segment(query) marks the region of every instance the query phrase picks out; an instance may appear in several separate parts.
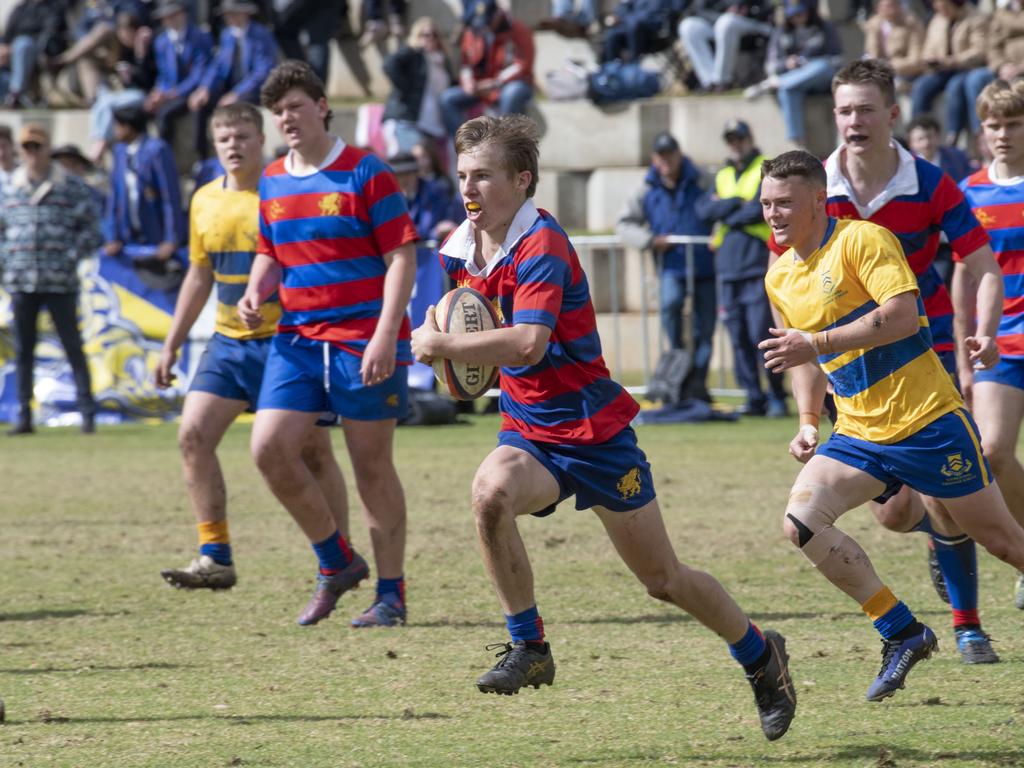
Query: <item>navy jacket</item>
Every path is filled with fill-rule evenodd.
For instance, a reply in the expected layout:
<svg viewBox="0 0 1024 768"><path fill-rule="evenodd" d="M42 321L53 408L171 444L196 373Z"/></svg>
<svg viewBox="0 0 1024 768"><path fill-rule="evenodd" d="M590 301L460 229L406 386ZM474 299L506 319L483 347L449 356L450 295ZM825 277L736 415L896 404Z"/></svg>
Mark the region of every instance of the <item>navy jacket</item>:
<svg viewBox="0 0 1024 768"><path fill-rule="evenodd" d="M686 156L682 157L679 181L673 190L665 187L653 165L647 172L643 186L627 204L627 210L620 216L616 229L626 244L636 247L650 247L653 236L665 234L710 236L712 223L705 218L698 205L706 197L707 178ZM666 272L686 276L686 246L679 245L666 250L661 257L661 269ZM693 246L697 279L714 277L713 255L706 245Z"/></svg>
<svg viewBox="0 0 1024 768"><path fill-rule="evenodd" d="M157 68L156 89L174 96L186 97L197 88L212 57L212 38L193 24L189 24L184 33L179 53L166 30L156 37L153 45Z"/></svg>
<svg viewBox="0 0 1024 768"><path fill-rule="evenodd" d="M748 201L738 197L714 200L708 195L697 203L697 212L712 222L721 222L730 228L715 253L715 270L722 281L734 281L752 278L763 278L767 271L769 250L765 241L744 231L741 227L764 222L759 189L754 198ZM736 169L737 176L741 175L760 153L756 148Z"/></svg>
<svg viewBox="0 0 1024 768"><path fill-rule="evenodd" d="M240 77L234 76L232 70L237 40L229 27L222 30L216 55L207 66L201 82L213 95L229 91L236 93L242 100L258 103L260 88L277 61L277 46L273 35L266 26L253 22L248 25L244 33L245 41Z"/></svg>
<svg viewBox="0 0 1024 768"><path fill-rule="evenodd" d="M173 153L169 145L160 138L144 136L132 162L136 177L135 186L138 202L138 229L133 224L130 212L130 194L126 175L129 168L128 144L116 143L113 150L113 166L110 176L111 190L108 196L103 224L104 235L108 240L116 240L126 244L140 244L155 245L168 240L180 246L187 242L187 230L183 213L179 179Z"/></svg>

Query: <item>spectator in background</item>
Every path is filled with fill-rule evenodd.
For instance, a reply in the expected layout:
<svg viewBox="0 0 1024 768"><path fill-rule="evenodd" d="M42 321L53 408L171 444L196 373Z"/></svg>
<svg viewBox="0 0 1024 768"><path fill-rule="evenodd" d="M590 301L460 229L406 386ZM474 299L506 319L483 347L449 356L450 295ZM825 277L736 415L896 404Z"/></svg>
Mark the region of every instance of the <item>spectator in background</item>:
<svg viewBox="0 0 1024 768"><path fill-rule="evenodd" d="M958 183L975 170L967 154L958 148L943 144L940 123L931 115L922 115L913 119L907 128L907 145L912 152L923 159L939 167Z"/></svg>
<svg viewBox="0 0 1024 768"><path fill-rule="evenodd" d="M922 54L926 29L920 19L899 0L878 0L875 13L868 19L864 27L864 58L888 60L897 76L897 88L902 92L908 92L912 81L926 70Z"/></svg>
<svg viewBox="0 0 1024 768"><path fill-rule="evenodd" d="M785 122L788 139L803 147L806 143L804 104L807 93L827 93L841 56L841 41L833 25L820 17L815 4L807 0L787 0L785 7L785 23L773 31L768 48L766 65L767 79L745 90L744 97L754 98L769 90L776 90Z"/></svg>
<svg viewBox="0 0 1024 768"><path fill-rule="evenodd" d="M717 223L712 245L720 290L719 301L725 312L724 322L729 333L733 352L736 383L746 391L746 401L740 410L742 414L780 418L788 415L784 375L765 370L758 343L769 336L772 315L764 284L769 254L767 244L771 231L764 221L760 202L761 166L766 159L756 146L749 124L742 120L729 120L723 130L723 138L728 148L727 164L716 174L714 195L697 204L698 213ZM766 396L761 383L761 372L767 377L769 391Z"/></svg>
<svg viewBox="0 0 1024 768"><path fill-rule="evenodd" d="M210 115L216 106L225 106L240 100L258 104L260 89L277 60L277 46L271 31L265 26L251 20L259 11L259 6L245 0L225 0L220 9L226 26L221 33L216 54L207 66L199 85L192 93L188 100L189 109L199 114L196 125L206 126Z"/></svg>
<svg viewBox="0 0 1024 768"><path fill-rule="evenodd" d="M404 22L406 11L406 0L364 0L364 10L366 21L363 33L360 38L360 45L365 47L386 39L389 33L400 41L406 35ZM385 21L385 5L387 5L387 18Z"/></svg>
<svg viewBox="0 0 1024 768"><path fill-rule="evenodd" d="M459 41L460 69L459 84L448 89L441 95L441 110L447 133L452 137L466 117L466 109L479 105L495 108L498 114L525 113L526 106L533 94L533 67L535 54L532 30L497 6L496 0L476 0L467 6L469 21L462 31Z"/></svg>
<svg viewBox="0 0 1024 768"><path fill-rule="evenodd" d="M742 39L748 36L770 37L773 28L771 19L774 9L770 2L758 2L754 0L697 0L679 24L678 35L684 46L702 90L717 92L729 90L737 86L736 68Z"/></svg>
<svg viewBox="0 0 1024 768"><path fill-rule="evenodd" d="M74 42L71 47L49 61L48 66L55 71L75 64L80 89L86 105L90 105L95 101L99 87L109 73L109 62L112 48L116 46L117 18L125 14L138 20L140 26L148 27L150 22L147 4L139 0L92 0L84 5L74 30Z"/></svg>
<svg viewBox="0 0 1024 768"><path fill-rule="evenodd" d="M927 70L915 81L911 89L912 117L930 112L936 97L944 91L946 142L953 145L962 131L969 128L972 136L978 133L978 124L973 101L968 101L970 93L978 93L992 77L985 64L987 55L987 17L965 0L933 0L935 13L928 25L922 54Z"/></svg>
<svg viewBox="0 0 1024 768"><path fill-rule="evenodd" d="M601 58L602 63L615 60L636 61L643 55L661 50L672 44L677 21L686 5L686 0L623 0L607 19Z"/></svg>
<svg viewBox="0 0 1024 768"><path fill-rule="evenodd" d="M415 156L410 152L402 152L389 158L388 162L405 198L409 213L421 241L440 240L439 226L447 228L446 234L451 231L450 222L446 220L450 209L451 198L446 188L441 184L429 180L421 176L419 165Z"/></svg>
<svg viewBox="0 0 1024 768"><path fill-rule="evenodd" d="M13 135L10 125L0 124L0 188L6 183L10 176L17 166L17 154L14 148Z"/></svg>
<svg viewBox="0 0 1024 768"><path fill-rule="evenodd" d="M160 137L173 147L178 119L189 112L188 100L199 85L213 54L211 37L190 21L184 0L162 0L153 15L163 25L163 31L155 38L154 47L157 73L154 86L145 99L145 110L154 116ZM201 157L207 155L208 141L206 125L193 120L193 132L196 149Z"/></svg>
<svg viewBox="0 0 1024 768"><path fill-rule="evenodd" d="M93 194L94 207L98 214L104 210L106 202L106 195L109 188L109 183L103 172L82 153L78 146L72 144L68 144L54 148L51 153L51 158L55 161L68 173L79 177L87 184Z"/></svg>
<svg viewBox="0 0 1024 768"><path fill-rule="evenodd" d="M672 235L711 235L711 223L701 216L698 204L706 193L708 182L696 165L683 154L677 141L670 133L663 132L656 137L652 147L651 164L643 185L629 200L616 225L616 232L628 246L653 250L660 275L661 323L671 349L681 349L689 345L684 344L682 315L687 292L688 266L686 256L687 246L669 244L668 237ZM716 289L712 254L706 245L694 245L693 249L694 287L692 322L693 378L692 395L710 402L706 382L710 362L717 307Z"/></svg>
<svg viewBox="0 0 1024 768"><path fill-rule="evenodd" d="M594 22L599 20L599 10L597 6L597 0L552 0L551 16L538 23L536 29L553 31L565 37L574 38L585 38Z"/></svg>
<svg viewBox="0 0 1024 768"><path fill-rule="evenodd" d="M451 64L445 42L435 21L427 16L414 21L407 43L383 61L383 70L393 85L383 112L383 126L389 155L410 151L413 145L429 140L442 140L446 134L441 108L441 96L452 84Z"/></svg>
<svg viewBox="0 0 1024 768"><path fill-rule="evenodd" d="M3 108L15 109L30 105L25 92L34 91L36 64L41 57L55 57L63 51L67 44L64 0L23 0L10 11L0 45L0 67L4 68L5 78Z"/></svg>
<svg viewBox="0 0 1024 768"><path fill-rule="evenodd" d="M413 146L410 152L416 160L420 177L436 186L449 202L448 209L442 221L436 228L437 239L442 242L467 216L460 193L452 178L446 171L440 157L437 144L432 142L421 142Z"/></svg>
<svg viewBox="0 0 1024 768"><path fill-rule="evenodd" d="M90 137L93 143L89 154L95 162L99 162L113 140L113 110L120 107L141 106L156 80L156 66L152 44L152 32L150 28L141 26L137 18L128 14L122 14L117 17L114 45L117 51L112 78L99 85L96 98L90 111Z"/></svg>
<svg viewBox="0 0 1024 768"><path fill-rule="evenodd" d="M1024 2L1020 0L997 0L996 9L991 19L988 41L988 67L994 76L1009 82L1024 74ZM972 92L970 104L973 111L977 98L981 90L976 93ZM973 87L978 83L972 82Z"/></svg>
<svg viewBox="0 0 1024 768"><path fill-rule="evenodd" d="M339 19L348 15L347 0L274 0L274 35L285 57L306 61L322 81L328 82L330 43L339 26ZM303 36L306 41L303 45Z"/></svg>
<svg viewBox="0 0 1024 768"><path fill-rule="evenodd" d="M83 432L94 432L96 404L92 394L89 368L83 352L77 317L78 282L77 267L79 259L90 257L101 241L92 195L85 183L51 162L49 134L42 126L30 123L22 126L19 135L22 163L0 188L0 284L11 296L16 354L16 376L19 414L10 434L21 435L33 432L32 414L34 354L37 338L38 315L44 306L48 310L73 373Z"/></svg>
<svg viewBox="0 0 1024 768"><path fill-rule="evenodd" d="M104 253L111 257L124 256L140 270L140 276L146 272L159 276L180 271L183 265L175 260L177 249L186 243L187 236L178 175L172 150L162 139L147 135L148 115L138 106L121 108L114 111L114 132L116 140L110 177L111 190L108 196L103 225L105 242Z"/></svg>

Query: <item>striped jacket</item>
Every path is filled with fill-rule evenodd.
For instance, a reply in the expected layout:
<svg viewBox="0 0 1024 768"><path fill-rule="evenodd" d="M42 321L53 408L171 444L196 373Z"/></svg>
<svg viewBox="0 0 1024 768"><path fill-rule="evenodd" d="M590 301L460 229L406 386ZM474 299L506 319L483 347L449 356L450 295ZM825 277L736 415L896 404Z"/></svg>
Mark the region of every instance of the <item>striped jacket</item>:
<svg viewBox="0 0 1024 768"><path fill-rule="evenodd" d="M37 186L30 181L24 168L15 169L0 188L0 284L7 292L44 293L74 293L78 291L77 261L93 254L102 242L93 192L84 181L53 164L47 179Z"/></svg>

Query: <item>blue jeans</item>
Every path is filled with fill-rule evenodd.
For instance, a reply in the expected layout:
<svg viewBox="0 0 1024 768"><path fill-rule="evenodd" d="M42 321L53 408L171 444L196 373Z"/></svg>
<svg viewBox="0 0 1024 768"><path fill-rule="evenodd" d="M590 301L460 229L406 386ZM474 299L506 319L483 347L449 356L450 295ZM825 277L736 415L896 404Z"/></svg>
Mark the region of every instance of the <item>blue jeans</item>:
<svg viewBox="0 0 1024 768"><path fill-rule="evenodd" d="M105 86L101 86L97 94L96 100L90 110L90 139L113 141L113 111L119 108L129 106L142 106L146 96L144 91L137 89L128 89L117 91L111 90Z"/></svg>
<svg viewBox="0 0 1024 768"><path fill-rule="evenodd" d="M692 323L693 339L693 360L695 380L702 384L706 382L712 351L712 344L717 312L717 291L714 277L695 279ZM684 349L682 313L687 292L687 279L682 273L662 271L660 284L661 300L660 312L662 326L671 348Z"/></svg>
<svg viewBox="0 0 1024 768"><path fill-rule="evenodd" d="M552 16L570 20L587 28L597 17L596 0L552 0Z"/></svg>
<svg viewBox="0 0 1024 768"><path fill-rule="evenodd" d="M10 71L9 92L16 94L22 94L31 83L35 68L38 50L35 40L29 36L24 35L15 37L11 44L10 61Z"/></svg>
<svg viewBox="0 0 1024 768"><path fill-rule="evenodd" d="M462 90L461 86L453 86L443 91L440 97L440 105L443 119L448 135L453 137L458 129L465 120L465 113L467 109L480 103L481 99ZM507 83L501 87L497 108L498 114L525 114L526 105L532 97L532 88L524 81L516 80Z"/></svg>
<svg viewBox="0 0 1024 768"><path fill-rule="evenodd" d="M787 137L792 141L803 143L806 137L804 110L805 97L808 93L827 92L835 71L833 64L827 58L818 58L778 76L777 93L787 132Z"/></svg>
<svg viewBox="0 0 1024 768"><path fill-rule="evenodd" d="M925 73L914 81L911 93L913 117L930 111L934 101L940 92L944 91L946 112L945 125L947 133L957 134L969 127L971 131L976 133L980 126L974 107L977 96L988 82L994 79L994 74L988 69L984 67L963 71L948 70Z"/></svg>

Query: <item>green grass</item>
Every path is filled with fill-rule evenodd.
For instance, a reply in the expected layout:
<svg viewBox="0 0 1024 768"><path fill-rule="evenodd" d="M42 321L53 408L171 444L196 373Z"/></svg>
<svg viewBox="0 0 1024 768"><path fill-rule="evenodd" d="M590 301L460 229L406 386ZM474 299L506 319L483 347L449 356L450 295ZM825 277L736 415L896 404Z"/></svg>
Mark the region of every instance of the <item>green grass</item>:
<svg viewBox="0 0 1024 768"><path fill-rule="evenodd" d="M399 431L397 457L409 501L408 628L355 632L345 625L371 598L366 587L344 598L335 616L313 628L293 623L312 586L313 557L297 528L271 498L247 455L248 426L233 427L222 448L240 585L226 593L184 593L162 585L159 568L185 564L194 552L194 530L182 486L173 425L108 427L90 440L68 430L45 430L33 437L0 442L4 484L0 513L0 692L7 704L7 723L0 728L0 766L565 766L1024 766L1024 616L1012 607L1010 570L983 554L981 565L982 610L1004 662L992 667L966 667L959 662L947 613L928 585L923 537L887 534L862 509L848 514L840 524L859 539L896 592L939 632L943 652L913 672L908 689L880 705L862 698L880 660L877 636L856 605L830 587L780 535L780 516L797 466L785 453L793 424L762 421L639 429L640 441L651 459L670 533L683 560L714 573L758 622L787 635L799 700L798 718L783 740L769 745L760 734L750 690L722 642L686 616L649 598L618 561L593 515L563 505L555 516L520 523L534 565L540 604L559 667L555 686L509 698L480 695L472 682L493 661L482 646L505 639L500 610L478 559L467 497L473 470L494 442L497 419L477 416L471 426ZM356 512L355 545L367 550L367 537Z"/></svg>

